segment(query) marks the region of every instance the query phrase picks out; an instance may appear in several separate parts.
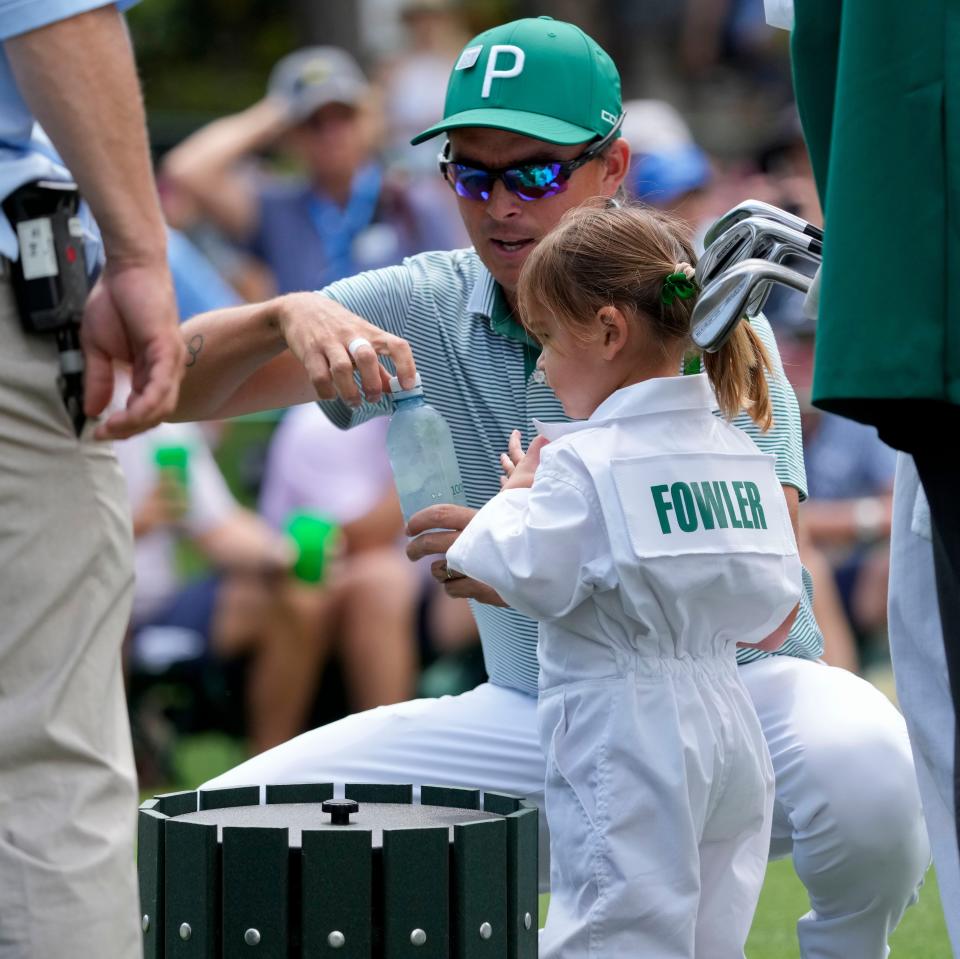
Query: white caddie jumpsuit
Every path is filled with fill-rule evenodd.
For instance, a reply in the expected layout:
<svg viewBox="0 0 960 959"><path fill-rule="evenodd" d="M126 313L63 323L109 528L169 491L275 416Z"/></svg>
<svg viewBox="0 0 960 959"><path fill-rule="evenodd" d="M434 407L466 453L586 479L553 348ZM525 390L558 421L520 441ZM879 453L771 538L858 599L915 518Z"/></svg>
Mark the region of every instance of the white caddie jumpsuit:
<svg viewBox="0 0 960 959"><path fill-rule="evenodd" d="M747 435L712 414L716 401L706 375L653 379L615 392L586 422L540 425L548 440L531 489L505 491L484 506L447 554L448 566L491 585L509 604L540 621L538 726L547 763L545 801L551 839L551 903L540 949L544 959L602 957L657 959L740 959L762 884L769 845L774 776L759 722L736 670L735 643L763 640L781 624L800 598L801 569L788 511L771 457L760 453Z"/></svg>

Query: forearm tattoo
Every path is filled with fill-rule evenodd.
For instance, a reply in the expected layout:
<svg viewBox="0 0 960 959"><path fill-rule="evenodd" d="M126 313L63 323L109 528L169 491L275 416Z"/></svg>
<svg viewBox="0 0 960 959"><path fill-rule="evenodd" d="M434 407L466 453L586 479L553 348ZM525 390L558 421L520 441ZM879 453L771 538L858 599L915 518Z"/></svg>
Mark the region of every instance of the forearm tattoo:
<svg viewBox="0 0 960 959"><path fill-rule="evenodd" d="M201 334L195 334L188 342L186 347L189 355L185 365L189 368L195 365L204 344L204 336Z"/></svg>

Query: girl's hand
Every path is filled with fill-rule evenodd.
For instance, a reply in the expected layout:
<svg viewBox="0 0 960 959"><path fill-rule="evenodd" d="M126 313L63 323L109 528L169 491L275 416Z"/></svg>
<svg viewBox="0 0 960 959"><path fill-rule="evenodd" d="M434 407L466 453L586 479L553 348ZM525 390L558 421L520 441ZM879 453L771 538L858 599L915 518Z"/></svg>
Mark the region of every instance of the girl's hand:
<svg viewBox="0 0 960 959"><path fill-rule="evenodd" d="M519 430L513 430L510 436L508 444L508 452L501 454L500 459L505 475L500 478L501 489L528 488L532 486L534 475L539 464L541 450L549 441L540 435L534 439L524 455L521 443L521 438Z"/></svg>

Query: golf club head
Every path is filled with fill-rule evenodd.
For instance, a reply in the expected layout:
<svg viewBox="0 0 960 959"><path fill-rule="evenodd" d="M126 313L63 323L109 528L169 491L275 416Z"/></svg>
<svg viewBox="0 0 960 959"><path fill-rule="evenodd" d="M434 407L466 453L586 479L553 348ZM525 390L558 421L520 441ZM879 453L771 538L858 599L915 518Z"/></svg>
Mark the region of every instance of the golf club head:
<svg viewBox="0 0 960 959"><path fill-rule="evenodd" d="M691 323L691 336L696 346L708 352L718 352L737 324L744 316L748 302L761 283L772 282L807 293L812 279L780 264L760 259L745 259L720 275L701 292L694 307Z"/></svg>
<svg viewBox="0 0 960 959"><path fill-rule="evenodd" d="M802 255L808 253L819 258L822 253L822 242L802 233L787 225L761 216L750 216L733 224L708 247L698 261L696 269L696 281L701 288L707 285L722 272L741 260L749 258L766 258L766 252L775 244L786 244Z"/></svg>
<svg viewBox="0 0 960 959"><path fill-rule="evenodd" d="M699 257L695 270L695 280L701 290L726 269L740 261L750 257L758 239L755 224L745 219L734 224L705 248L703 254Z"/></svg>
<svg viewBox="0 0 960 959"><path fill-rule="evenodd" d="M823 241L823 231L794 214L760 200L746 199L721 217L707 230L704 240L705 247L711 246L717 238L737 223L752 216L759 216L779 222L819 241Z"/></svg>
<svg viewBox="0 0 960 959"><path fill-rule="evenodd" d="M758 252L757 257L774 263L781 263L789 256L799 256L819 266L821 260L820 256L808 249L801 249L787 243L775 242L766 250ZM755 289L746 308L747 317L752 317L761 313L768 298L773 288L773 283L766 281Z"/></svg>

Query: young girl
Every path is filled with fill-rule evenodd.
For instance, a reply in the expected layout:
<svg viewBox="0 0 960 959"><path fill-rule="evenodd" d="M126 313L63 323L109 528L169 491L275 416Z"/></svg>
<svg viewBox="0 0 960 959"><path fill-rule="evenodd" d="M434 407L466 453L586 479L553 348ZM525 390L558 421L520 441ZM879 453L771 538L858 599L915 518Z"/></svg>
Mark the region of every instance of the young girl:
<svg viewBox="0 0 960 959"><path fill-rule="evenodd" d="M744 321L717 354L705 356L706 374L678 376L687 348L694 299L692 249L675 222L651 210L584 208L571 212L526 260L517 294L523 322L542 344L541 367L573 423L545 425L498 495L481 510L447 554L448 566L491 585L507 603L540 621L538 730L547 759L546 810L551 836L551 900L540 956L622 959L741 959L768 855L773 775L757 717L736 672L735 644L780 645L801 592L801 569L785 500L770 456L761 455L748 436L712 413L718 407L727 419L745 407L762 426L770 423L763 347Z"/></svg>

